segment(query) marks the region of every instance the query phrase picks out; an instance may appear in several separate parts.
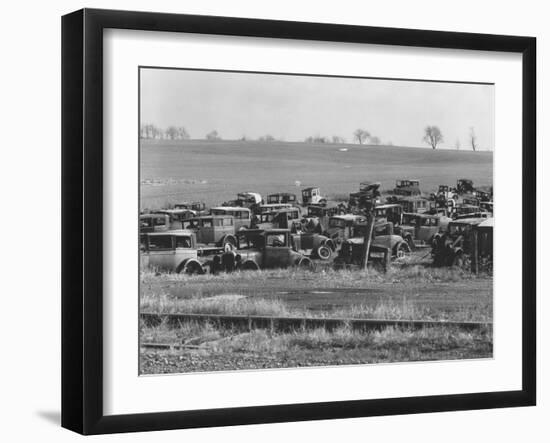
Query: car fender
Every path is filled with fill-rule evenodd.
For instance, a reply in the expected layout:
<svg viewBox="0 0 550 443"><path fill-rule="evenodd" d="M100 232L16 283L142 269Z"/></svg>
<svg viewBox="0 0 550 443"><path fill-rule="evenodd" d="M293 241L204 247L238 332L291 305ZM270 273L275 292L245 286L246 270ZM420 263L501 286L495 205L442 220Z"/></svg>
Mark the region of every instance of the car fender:
<svg viewBox="0 0 550 443"><path fill-rule="evenodd" d="M176 272L179 273L183 272L187 267L193 264L194 264L198 265L202 270L202 264L197 260L193 258L189 258L185 259L180 263L176 269Z"/></svg>
<svg viewBox="0 0 550 443"><path fill-rule="evenodd" d="M241 269L246 270L258 270L261 268L260 267L256 261L251 259L248 259L244 261L241 266Z"/></svg>

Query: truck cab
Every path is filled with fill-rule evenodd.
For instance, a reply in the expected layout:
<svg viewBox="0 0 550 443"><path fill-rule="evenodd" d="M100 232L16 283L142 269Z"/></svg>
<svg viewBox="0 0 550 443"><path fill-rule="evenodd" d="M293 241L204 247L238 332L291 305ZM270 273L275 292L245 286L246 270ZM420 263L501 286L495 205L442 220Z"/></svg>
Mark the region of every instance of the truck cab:
<svg viewBox="0 0 550 443"><path fill-rule="evenodd" d="M326 204L327 199L321 195L320 188L318 187L310 187L302 190L302 200L303 206L314 205L322 205Z"/></svg>

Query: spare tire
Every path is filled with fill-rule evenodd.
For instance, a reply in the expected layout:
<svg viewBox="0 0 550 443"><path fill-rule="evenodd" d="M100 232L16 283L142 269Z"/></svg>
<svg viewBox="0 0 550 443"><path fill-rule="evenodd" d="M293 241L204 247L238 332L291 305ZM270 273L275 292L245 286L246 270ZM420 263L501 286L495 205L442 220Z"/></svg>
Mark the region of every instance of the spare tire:
<svg viewBox="0 0 550 443"><path fill-rule="evenodd" d="M322 260L329 260L332 254L332 249L328 246L325 243L317 248L316 253L317 257L321 259Z"/></svg>

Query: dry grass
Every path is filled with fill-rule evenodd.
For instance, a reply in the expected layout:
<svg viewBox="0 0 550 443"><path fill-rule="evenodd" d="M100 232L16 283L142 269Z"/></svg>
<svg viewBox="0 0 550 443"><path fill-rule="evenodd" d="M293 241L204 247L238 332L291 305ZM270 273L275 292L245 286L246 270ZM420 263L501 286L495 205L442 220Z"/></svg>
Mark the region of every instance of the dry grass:
<svg viewBox="0 0 550 443"><path fill-rule="evenodd" d="M166 313L183 313L206 314L233 315L272 316L287 316L291 314L282 301L273 300L246 298L240 298L232 300L225 297L201 298L176 299L165 294L158 296L143 296L141 299L141 310L145 312Z"/></svg>
<svg viewBox="0 0 550 443"><path fill-rule="evenodd" d="M317 287L337 288L342 287L361 287L367 282L386 282L391 283L407 281L432 283L430 282L455 282L488 277L482 273L477 275L461 269L453 268L437 268L419 265L392 267L386 272L381 272L375 269L361 270L335 270L330 268L312 272L305 272L296 268L251 271L244 271L229 273L196 275L165 273L158 273L151 269L143 269L140 274L141 282L145 284L161 281L176 282L184 282L188 284L213 285L226 288L227 284L236 283L243 284L249 281L260 287L264 282L278 279L292 281L298 288L314 281Z"/></svg>
<svg viewBox="0 0 550 443"><path fill-rule="evenodd" d="M492 350L492 335L489 330L464 331L453 327L436 327L417 330L388 327L379 331L359 332L345 326L331 331L321 328L307 331L299 330L283 333L273 333L268 330L257 329L244 333L240 333L226 329L217 329L209 323L200 324L191 322L183 324L178 329L171 329L163 325L153 328L142 328L142 341L160 343L180 343L198 345L203 349L215 353L233 353L237 352L275 354L285 352L314 351L324 351L332 349L341 349L345 350L367 348L372 351L395 352L403 352L407 348L413 348L420 352L440 352L482 345Z"/></svg>

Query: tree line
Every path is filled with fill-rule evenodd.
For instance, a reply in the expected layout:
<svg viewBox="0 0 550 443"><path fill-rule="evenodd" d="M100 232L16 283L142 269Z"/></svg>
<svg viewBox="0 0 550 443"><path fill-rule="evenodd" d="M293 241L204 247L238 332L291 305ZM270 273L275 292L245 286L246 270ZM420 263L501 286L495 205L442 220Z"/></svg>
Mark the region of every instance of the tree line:
<svg viewBox="0 0 550 443"><path fill-rule="evenodd" d="M145 139L172 140L187 140L191 137L184 126L170 126L164 129L160 128L153 124L147 123L140 126L140 138ZM434 150L445 140L439 126L429 125L424 128L424 134L422 141L427 144ZM367 129L359 128L352 133L352 140L361 145L365 144L372 145L380 145L381 141L379 137L372 135ZM322 143L343 144L347 143L345 138L339 135L325 136L316 135L305 138L305 143ZM479 148L477 136L473 127L470 127L467 140L469 148L475 151ZM205 134L205 139L211 141L222 140L221 135L215 129ZM280 141L270 134L266 134L257 138L256 141L263 142L271 142ZM455 149L461 149L460 142L457 138L455 145ZM244 141L252 140L243 135L239 140ZM386 145L393 145L390 141Z"/></svg>
<svg viewBox="0 0 550 443"><path fill-rule="evenodd" d="M186 140L190 138L189 134L184 127L180 126L170 126L164 129L158 127L153 124L142 124L140 128L140 138L145 139L153 139L176 140Z"/></svg>
<svg viewBox="0 0 550 443"><path fill-rule="evenodd" d="M443 135L439 127L427 125L424 130L424 136L421 140L430 146L435 150L439 144L444 141ZM468 146L475 152L479 147L477 139L477 136L473 127L470 127L467 140L468 140ZM461 149L460 142L457 138L455 145L455 149Z"/></svg>

